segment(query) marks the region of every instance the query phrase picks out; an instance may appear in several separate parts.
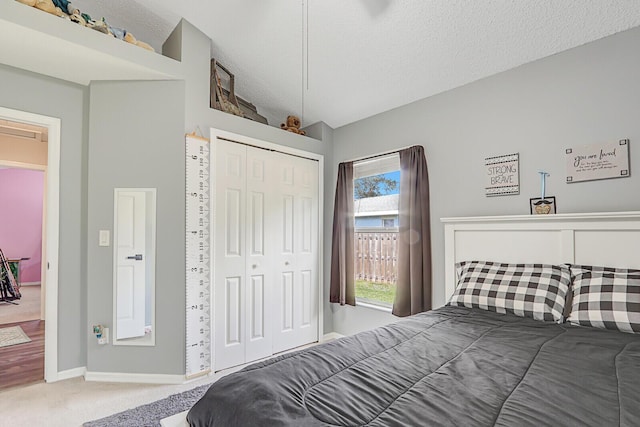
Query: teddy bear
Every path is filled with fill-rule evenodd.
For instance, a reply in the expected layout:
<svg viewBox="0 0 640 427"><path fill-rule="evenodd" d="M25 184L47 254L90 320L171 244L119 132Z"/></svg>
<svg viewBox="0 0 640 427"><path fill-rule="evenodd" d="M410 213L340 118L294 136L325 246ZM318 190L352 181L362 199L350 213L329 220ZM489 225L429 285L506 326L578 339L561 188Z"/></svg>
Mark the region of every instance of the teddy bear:
<svg viewBox="0 0 640 427"><path fill-rule="evenodd" d="M300 130L300 126L301 124L300 120L297 116L289 115L286 120L286 125L285 123L281 123L280 127L285 130L294 133L302 135L306 135L306 132L304 130Z"/></svg>

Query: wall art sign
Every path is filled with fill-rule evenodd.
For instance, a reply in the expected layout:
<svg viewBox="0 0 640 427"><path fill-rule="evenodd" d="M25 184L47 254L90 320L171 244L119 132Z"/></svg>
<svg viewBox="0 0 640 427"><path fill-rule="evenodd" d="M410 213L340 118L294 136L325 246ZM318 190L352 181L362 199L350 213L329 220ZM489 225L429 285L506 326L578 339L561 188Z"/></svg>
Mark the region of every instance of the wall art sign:
<svg viewBox="0 0 640 427"><path fill-rule="evenodd" d="M486 180L485 190L487 196L515 195L519 194L519 153L505 155L485 158Z"/></svg>
<svg viewBox="0 0 640 427"><path fill-rule="evenodd" d="M567 173L566 180L567 183L614 178L622 178L630 176L629 160L629 139L622 140L603 144L597 144L575 148L570 148L566 149L566 169Z"/></svg>
<svg viewBox="0 0 640 427"><path fill-rule="evenodd" d="M548 196L544 198L530 198L530 213L533 215L554 214L557 213L556 208L556 201L554 196Z"/></svg>

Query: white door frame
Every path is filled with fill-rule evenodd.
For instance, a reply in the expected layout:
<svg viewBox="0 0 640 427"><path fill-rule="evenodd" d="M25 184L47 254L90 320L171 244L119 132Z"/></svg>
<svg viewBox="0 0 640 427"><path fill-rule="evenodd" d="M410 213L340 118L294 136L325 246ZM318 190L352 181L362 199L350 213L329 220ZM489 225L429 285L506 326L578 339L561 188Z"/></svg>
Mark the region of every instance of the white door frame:
<svg viewBox="0 0 640 427"><path fill-rule="evenodd" d="M212 127L210 130L210 140L213 144L214 139L218 137L232 141L275 151L318 161L318 258L318 339L321 340L323 336L323 314L324 310L323 305L323 272L324 268L323 257L323 222L324 216L323 212L324 208L324 157L323 155L286 146L218 129ZM213 252L209 257L213 261ZM210 329L213 334L213 324ZM214 245L210 245L212 252ZM214 282L211 280L212 288ZM213 315L210 320L213 322ZM213 203L213 197L210 202ZM211 294L213 297L213 288Z"/></svg>
<svg viewBox="0 0 640 427"><path fill-rule="evenodd" d="M7 108L0 107L0 119L15 121L44 127L48 128L48 160L46 168L45 196L46 202L44 208L46 236L44 255L42 262L49 267L44 269L45 273L46 299L45 304L45 355L44 378L46 382L53 382L58 380L58 272L59 238L59 192L60 170L60 137L61 119ZM21 164L16 162L2 162L8 166L16 166Z"/></svg>

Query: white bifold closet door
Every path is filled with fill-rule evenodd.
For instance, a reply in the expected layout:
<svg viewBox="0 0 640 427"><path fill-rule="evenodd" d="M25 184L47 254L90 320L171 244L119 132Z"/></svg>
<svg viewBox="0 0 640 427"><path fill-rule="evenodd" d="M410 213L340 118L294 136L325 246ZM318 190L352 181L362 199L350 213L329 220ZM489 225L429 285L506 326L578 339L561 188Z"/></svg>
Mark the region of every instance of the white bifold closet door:
<svg viewBox="0 0 640 427"><path fill-rule="evenodd" d="M275 168L276 182L273 232L274 240L270 249L275 251L274 267L275 279L274 284L273 353L280 352L318 340L318 174L318 162L298 157L278 154Z"/></svg>
<svg viewBox="0 0 640 427"><path fill-rule="evenodd" d="M318 162L218 139L213 146L215 184L214 188L213 283L213 364L216 371L269 356L274 353L316 341L318 337Z"/></svg>

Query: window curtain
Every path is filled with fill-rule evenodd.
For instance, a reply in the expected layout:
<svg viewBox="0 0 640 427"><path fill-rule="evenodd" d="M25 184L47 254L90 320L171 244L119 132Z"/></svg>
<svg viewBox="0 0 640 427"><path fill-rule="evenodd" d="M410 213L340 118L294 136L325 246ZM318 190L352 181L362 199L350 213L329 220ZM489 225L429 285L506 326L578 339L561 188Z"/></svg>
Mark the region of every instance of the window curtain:
<svg viewBox="0 0 640 427"><path fill-rule="evenodd" d="M399 151L401 171L400 179L399 220L398 253L398 270L396 295L392 312L395 316L406 316L429 310L432 306L432 280L429 196L429 187L427 167L423 146L415 146Z"/></svg>
<svg viewBox="0 0 640 427"><path fill-rule="evenodd" d="M334 209L330 289L330 302L355 306L354 265L354 216L353 183L353 162L339 163Z"/></svg>

